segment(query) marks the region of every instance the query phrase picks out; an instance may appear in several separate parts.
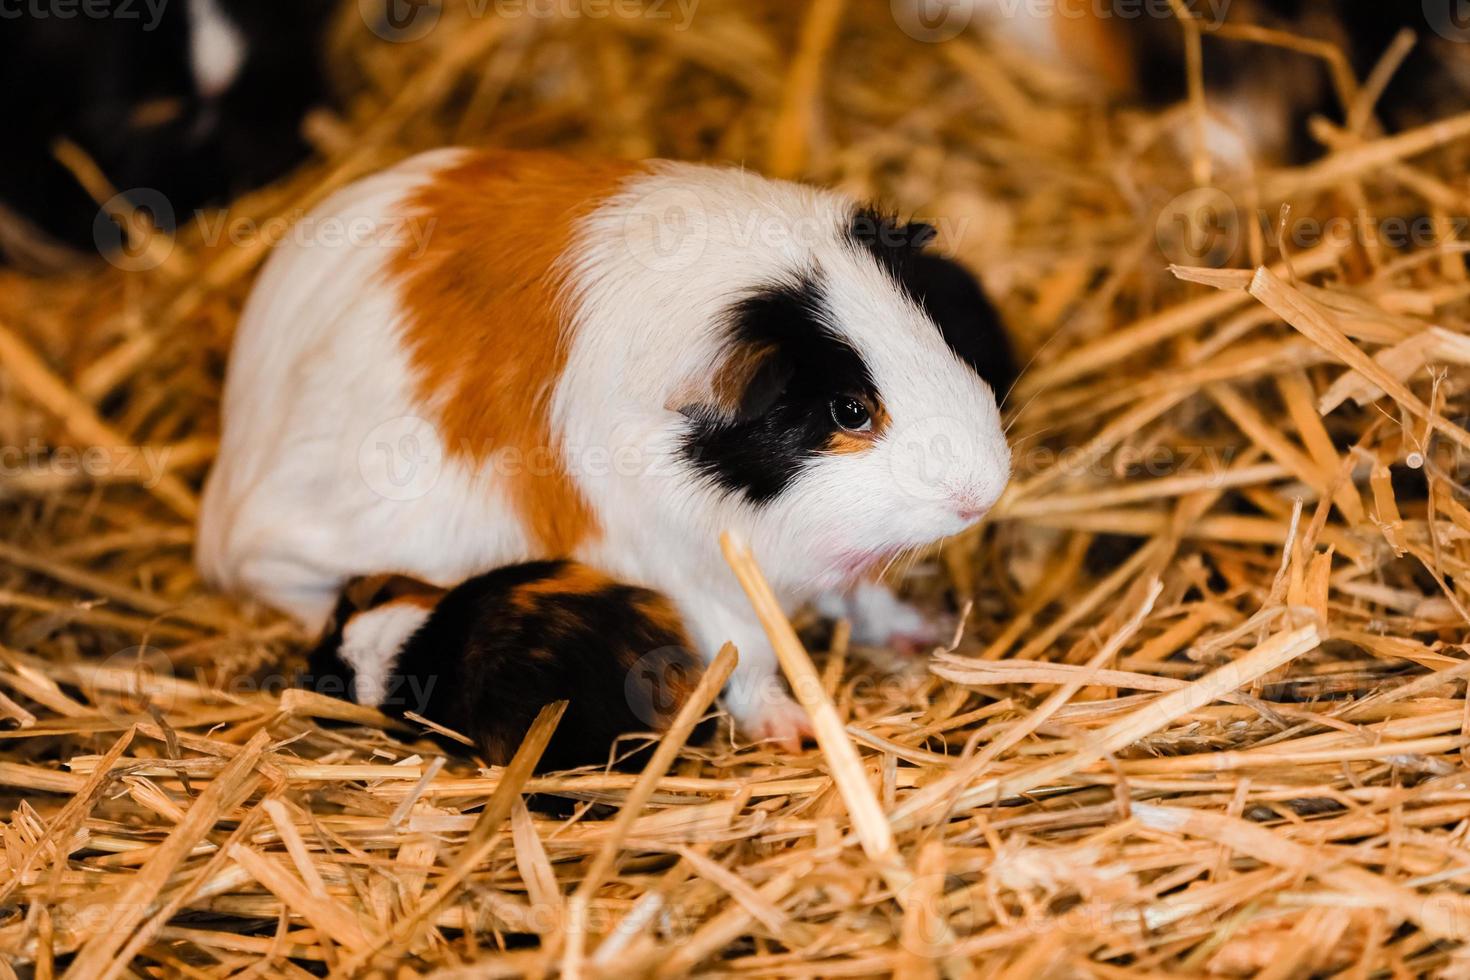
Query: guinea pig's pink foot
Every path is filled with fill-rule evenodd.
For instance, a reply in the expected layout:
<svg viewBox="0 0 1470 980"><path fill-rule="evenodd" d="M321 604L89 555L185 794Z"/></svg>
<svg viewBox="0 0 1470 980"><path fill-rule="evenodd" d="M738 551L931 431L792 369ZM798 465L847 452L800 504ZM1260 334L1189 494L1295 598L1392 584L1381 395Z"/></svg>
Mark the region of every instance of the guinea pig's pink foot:
<svg viewBox="0 0 1470 980"><path fill-rule="evenodd" d="M851 641L862 646L886 647L907 655L924 654L949 640L946 624L931 619L913 605L900 599L883 584L866 582L858 585L847 593L824 596L816 605L817 611L833 619L846 618L852 627Z"/></svg>
<svg viewBox="0 0 1470 980"><path fill-rule="evenodd" d="M795 752L800 750L804 739L813 739L815 735L808 713L796 702L787 697L761 706L754 715L740 722L742 731L755 742L776 744L785 750Z"/></svg>
<svg viewBox="0 0 1470 980"><path fill-rule="evenodd" d="M947 641L941 635L938 628L915 633L896 633L889 636L886 646L905 656L918 656L930 654L937 647Z"/></svg>

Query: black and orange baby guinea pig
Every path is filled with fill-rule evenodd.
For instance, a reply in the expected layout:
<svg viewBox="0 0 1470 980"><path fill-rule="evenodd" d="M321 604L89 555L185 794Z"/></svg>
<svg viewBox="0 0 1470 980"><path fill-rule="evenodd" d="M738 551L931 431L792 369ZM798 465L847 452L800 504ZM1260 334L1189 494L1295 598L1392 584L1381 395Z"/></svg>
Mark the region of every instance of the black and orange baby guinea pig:
<svg viewBox="0 0 1470 980"><path fill-rule="evenodd" d="M620 735L665 729L698 683L703 668L671 603L657 592L620 583L580 563L556 560L499 567L445 591L398 574L357 578L346 585L321 641L311 656L304 684L319 692L376 707L392 717L419 716L470 738L487 762L508 764L542 706L565 698L569 705L537 768L541 772L608 763ZM704 738L713 722L705 721L693 737Z"/></svg>

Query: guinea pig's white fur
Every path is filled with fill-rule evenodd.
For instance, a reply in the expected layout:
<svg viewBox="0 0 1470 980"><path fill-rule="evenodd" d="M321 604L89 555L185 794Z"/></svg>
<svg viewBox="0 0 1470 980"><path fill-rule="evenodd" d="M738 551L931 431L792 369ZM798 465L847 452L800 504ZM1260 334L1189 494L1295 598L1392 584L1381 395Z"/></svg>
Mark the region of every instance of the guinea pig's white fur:
<svg viewBox="0 0 1470 980"><path fill-rule="evenodd" d="M354 671L351 699L357 703L376 707L380 705L388 693L389 678L396 665L398 655L407 639L425 623L433 611L432 607L404 599L385 603L374 608L356 613L343 624L341 645L337 655Z"/></svg>
<svg viewBox="0 0 1470 980"><path fill-rule="evenodd" d="M238 25L227 16L216 0L189 0L187 7L189 24L189 62L197 91L204 97L216 97L228 89L238 76L247 57L249 44Z"/></svg>
<svg viewBox="0 0 1470 980"><path fill-rule="evenodd" d="M273 254L247 303L237 334L225 390L221 450L204 498L197 557L207 580L257 596L316 628L325 620L345 578L389 569L446 586L494 566L537 557L570 557L672 597L705 656L734 640L741 659L725 700L748 734L788 739L805 728L804 716L776 681L772 649L719 551L718 534L731 528L749 544L787 607L854 584L884 556L962 531L1000 497L1010 462L994 395L873 255L844 235L857 205L838 194L726 168L663 162L585 176L582 165L549 157L447 150L422 155L329 197ZM694 469L680 448L693 422L677 409L708 395L729 354L725 323L731 304L753 290L814 271L826 282L825 326L863 358L888 417L887 428L861 451L824 453L808 461L776 498L755 504ZM555 259L507 316L518 322L481 322L478 267L450 267L457 299L440 304L429 275L470 221L453 202L488 193L464 173L513 173L525 166L537 173L515 205L569 215L565 233L547 226L539 239L512 213L468 228L486 241L517 235L494 252L513 264L539 248L554 247ZM518 432L545 422L549 455L517 464L465 435L467 424L504 428L494 413L527 414ZM545 364L523 364L538 322L562 332ZM376 229L359 244L313 241L312 229ZM386 485L376 467L383 455L401 464L409 486ZM569 199L547 209L539 197L564 186ZM498 288L491 268L483 291Z"/></svg>

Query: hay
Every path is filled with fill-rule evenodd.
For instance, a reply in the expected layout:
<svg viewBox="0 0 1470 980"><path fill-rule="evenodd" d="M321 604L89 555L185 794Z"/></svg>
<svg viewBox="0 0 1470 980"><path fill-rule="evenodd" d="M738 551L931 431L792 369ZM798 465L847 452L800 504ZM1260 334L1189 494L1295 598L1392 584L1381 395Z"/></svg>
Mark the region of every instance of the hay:
<svg viewBox="0 0 1470 980"><path fill-rule="evenodd" d="M123 270L92 266L47 279L0 272L0 498L5 530L0 546L0 805L0 975L149 976L401 971L401 975L675 976L695 969L760 976L1466 975L1470 919L1467 632L1466 374L1465 161L1470 115L1377 138L1370 104L1384 77L1337 80L1352 103L1349 126L1312 125L1329 154L1307 167L1228 174L1191 150L1201 97L1157 114L1104 107L1046 69L967 34L938 44L905 37L883 4L703 2L686 25L652 15L481 18L452 3L435 31L413 43L376 42L346 10L334 58L348 108L310 122L323 159L166 239L141 239ZM234 318L273 231L332 188L412 152L457 139L598 154L728 159L837 186L941 221L947 247L984 272L1033 364L1010 399L1018 473L990 527L947 544L909 571L909 588L932 608L971 603L953 645L924 664L850 646L844 628L810 655L763 598L760 570L732 541L730 554L763 614L820 739L797 756L730 742L681 748L676 736L643 776L596 771L530 776L554 709L504 770L450 760L373 712L279 686L305 639L279 617L200 589L188 558L199 484L213 453L219 380ZM527 810L527 791L575 803L565 819ZM1418 217L1407 243L1391 240L1399 217Z"/></svg>

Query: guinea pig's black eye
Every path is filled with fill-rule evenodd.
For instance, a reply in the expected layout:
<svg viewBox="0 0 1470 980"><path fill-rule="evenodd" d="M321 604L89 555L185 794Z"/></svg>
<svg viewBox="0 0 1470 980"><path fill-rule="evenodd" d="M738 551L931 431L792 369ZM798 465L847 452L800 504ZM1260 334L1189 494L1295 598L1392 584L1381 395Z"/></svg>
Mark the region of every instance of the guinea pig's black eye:
<svg viewBox="0 0 1470 980"><path fill-rule="evenodd" d="M842 428L850 431L863 432L871 429L872 423L871 414L867 406L859 399L844 395L831 401L830 409L833 420Z"/></svg>

